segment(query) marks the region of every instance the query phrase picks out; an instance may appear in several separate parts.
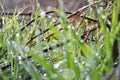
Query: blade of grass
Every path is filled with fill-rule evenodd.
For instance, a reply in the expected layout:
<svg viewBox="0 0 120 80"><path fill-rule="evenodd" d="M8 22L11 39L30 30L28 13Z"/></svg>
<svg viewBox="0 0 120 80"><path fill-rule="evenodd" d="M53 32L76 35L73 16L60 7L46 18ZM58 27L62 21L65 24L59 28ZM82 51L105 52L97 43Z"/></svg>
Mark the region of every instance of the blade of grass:
<svg viewBox="0 0 120 80"><path fill-rule="evenodd" d="M54 69L53 65L40 56L36 55L38 54L31 53L30 54L36 62L37 62L42 66L48 71L52 72L56 74L59 80L64 80L64 79L60 73L56 70Z"/></svg>
<svg viewBox="0 0 120 80"><path fill-rule="evenodd" d="M27 64L23 62L23 65L27 72L31 75L32 79L37 80L43 80L42 76L40 74L37 70L33 64L32 66L32 62L31 64L28 60L27 63L29 64L25 65Z"/></svg>

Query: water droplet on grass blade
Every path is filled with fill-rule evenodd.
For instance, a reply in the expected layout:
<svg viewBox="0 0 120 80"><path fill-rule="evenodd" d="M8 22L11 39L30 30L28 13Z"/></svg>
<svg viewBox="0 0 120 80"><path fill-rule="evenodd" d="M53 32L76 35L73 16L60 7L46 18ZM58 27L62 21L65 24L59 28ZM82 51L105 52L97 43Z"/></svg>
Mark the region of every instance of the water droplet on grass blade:
<svg viewBox="0 0 120 80"><path fill-rule="evenodd" d="M19 76L19 80L20 79L23 77Z"/></svg>
<svg viewBox="0 0 120 80"><path fill-rule="evenodd" d="M75 72L71 69L65 68L67 69L62 69L62 74L65 79L66 80L73 80L75 77Z"/></svg>
<svg viewBox="0 0 120 80"><path fill-rule="evenodd" d="M22 64L22 61L19 61L19 64Z"/></svg>
<svg viewBox="0 0 120 80"><path fill-rule="evenodd" d="M56 68L56 69L60 67L60 65L64 63L65 61L66 60L62 60L58 62L55 64L54 63L54 68Z"/></svg>
<svg viewBox="0 0 120 80"><path fill-rule="evenodd" d="M43 74L44 77L48 75L47 74Z"/></svg>
<svg viewBox="0 0 120 80"><path fill-rule="evenodd" d="M46 12L41 12L40 15L41 17L45 17L46 16Z"/></svg>
<svg viewBox="0 0 120 80"><path fill-rule="evenodd" d="M18 56L18 59L21 60L22 60L21 56Z"/></svg>
<svg viewBox="0 0 120 80"><path fill-rule="evenodd" d="M18 32L16 35L17 38L20 36Z"/></svg>
<svg viewBox="0 0 120 80"><path fill-rule="evenodd" d="M90 80L90 77L88 76L87 75L85 80Z"/></svg>
<svg viewBox="0 0 120 80"><path fill-rule="evenodd" d="M97 54L96 52L96 56L99 56L98 52Z"/></svg>
<svg viewBox="0 0 120 80"><path fill-rule="evenodd" d="M82 62L83 66L85 63L86 62Z"/></svg>

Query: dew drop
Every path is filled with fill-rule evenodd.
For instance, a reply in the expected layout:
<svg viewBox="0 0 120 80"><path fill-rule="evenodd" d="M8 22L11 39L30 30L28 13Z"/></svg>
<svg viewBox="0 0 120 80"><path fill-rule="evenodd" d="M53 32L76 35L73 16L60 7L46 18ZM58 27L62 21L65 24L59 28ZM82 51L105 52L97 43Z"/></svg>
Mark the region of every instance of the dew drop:
<svg viewBox="0 0 120 80"><path fill-rule="evenodd" d="M65 79L66 80L73 80L75 77L75 72L71 69L65 68L67 69L62 69L62 74ZM67 74L67 75L66 76L66 74Z"/></svg>
<svg viewBox="0 0 120 80"><path fill-rule="evenodd" d="M41 17L45 17L46 16L46 12L41 12L40 15Z"/></svg>

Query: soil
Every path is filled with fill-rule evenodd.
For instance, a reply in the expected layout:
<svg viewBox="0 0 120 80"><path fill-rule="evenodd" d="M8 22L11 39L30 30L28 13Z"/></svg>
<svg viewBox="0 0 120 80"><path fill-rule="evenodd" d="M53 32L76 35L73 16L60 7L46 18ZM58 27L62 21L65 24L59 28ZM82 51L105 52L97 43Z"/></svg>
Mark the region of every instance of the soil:
<svg viewBox="0 0 120 80"><path fill-rule="evenodd" d="M36 9L36 4L35 0L0 0L0 3L2 3L4 10L5 11L7 11L10 12L8 11L13 12L16 8L17 10L20 9L24 9L25 8L24 12L30 12L30 11L34 12ZM64 4L64 10L67 11L73 11L77 10L77 9L82 7L88 4L87 0L63 0L63 2ZM62 0L38 0L40 5L42 9L46 11L51 10L54 8L60 8L60 4L59 1L62 1ZM2 7L0 5L0 11L2 11Z"/></svg>

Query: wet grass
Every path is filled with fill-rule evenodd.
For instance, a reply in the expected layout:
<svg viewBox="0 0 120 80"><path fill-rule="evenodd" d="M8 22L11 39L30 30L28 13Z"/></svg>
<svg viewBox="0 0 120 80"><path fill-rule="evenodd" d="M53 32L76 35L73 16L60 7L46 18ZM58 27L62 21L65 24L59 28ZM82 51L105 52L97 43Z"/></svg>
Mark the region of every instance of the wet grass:
<svg viewBox="0 0 120 80"><path fill-rule="evenodd" d="M119 45L119 37L115 35L117 35L119 31L120 25L118 18L120 6L119 1L120 3L120 0L117 0L117 2L106 9L101 9L100 4L101 6L101 2L96 3L98 4L92 4L94 5L98 5L95 7L97 7L96 11L99 12L97 18L95 15L94 8L90 7L89 9L90 5L88 5L88 9L85 15L78 12L77 10L76 13L72 12L68 14L61 10L55 10L49 14L49 12L44 12L38 5L38 7L34 15L31 15L30 18L31 20L26 19L22 16L21 20L18 21L20 13L21 15L22 13L21 12L15 13L14 14L10 19L8 15L6 16L0 16L2 20L1 24L3 24L3 26L0 30L0 79L3 80L30 80L28 79L37 80L113 80L117 79L114 74L109 76L114 70L115 68L114 66L116 62L117 62L119 66L119 53L117 59L113 61L113 54L116 54L113 49L114 41L118 39L118 47ZM113 20L111 20L110 28L106 25L109 17ZM111 12L113 12L111 16L109 16ZM118 51L119 52L119 48Z"/></svg>

